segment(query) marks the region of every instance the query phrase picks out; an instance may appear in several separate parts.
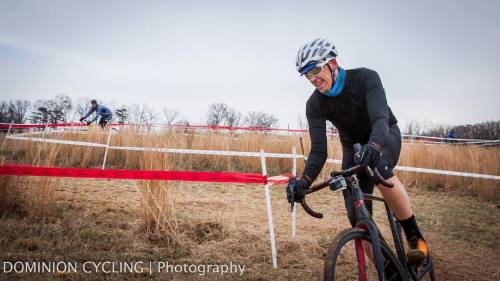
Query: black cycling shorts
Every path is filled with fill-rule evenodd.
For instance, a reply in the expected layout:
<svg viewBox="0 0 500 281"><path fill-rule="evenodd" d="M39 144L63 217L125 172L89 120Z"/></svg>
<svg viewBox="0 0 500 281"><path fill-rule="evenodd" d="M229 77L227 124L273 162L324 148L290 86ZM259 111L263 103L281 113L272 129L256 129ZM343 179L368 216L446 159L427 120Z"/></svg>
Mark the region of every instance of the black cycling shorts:
<svg viewBox="0 0 500 281"><path fill-rule="evenodd" d="M102 117L101 117L98 124L100 124L98 125L104 128L109 121L111 121L112 117L113 116L104 116Z"/></svg>
<svg viewBox="0 0 500 281"><path fill-rule="evenodd" d="M382 148L382 153L379 161L377 165L378 170L384 179L388 179L394 176L393 169L396 165L400 156L401 144L401 134L398 126L395 124L390 127L386 142ZM354 160L354 151L352 146L342 145L343 150L342 169L346 169L355 165ZM369 176L361 172L358 176L360 187L363 192L367 194L373 194L374 182ZM348 191L344 191L344 197L349 218L352 225L354 221L354 211L352 206L348 206L348 202L350 202ZM368 200L365 202L368 209L372 214L372 202Z"/></svg>

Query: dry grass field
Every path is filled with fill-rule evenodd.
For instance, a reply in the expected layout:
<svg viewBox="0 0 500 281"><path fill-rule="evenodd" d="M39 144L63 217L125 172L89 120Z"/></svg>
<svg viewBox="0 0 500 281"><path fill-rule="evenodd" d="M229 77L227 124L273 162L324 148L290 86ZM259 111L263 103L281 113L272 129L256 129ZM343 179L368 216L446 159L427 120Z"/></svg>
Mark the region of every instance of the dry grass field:
<svg viewBox="0 0 500 281"><path fill-rule="evenodd" d="M282 185L270 187L278 253L278 269L272 269L268 230L263 187L258 185L77 179L62 179L27 177L0 177L0 261L106 261L165 261L194 264L231 262L245 265L244 275L148 274L95 274L76 273L60 274L0 274L1 280L317 280L321 280L324 254L336 234L349 226L341 195L324 189L307 200L313 208L326 214L323 220L314 219L299 209L297 220L297 237L292 240L289 208ZM473 179L397 172L407 186L418 220L429 242L439 280L497 280L500 275L500 227L498 182ZM300 149L299 136L280 136L261 134L230 134L212 133L203 135L162 132L146 135L134 130L121 130L112 137L112 145L131 146L256 151L289 153L294 145ZM404 144L400 165L492 174L499 174L500 149L453 146L432 146ZM261 172L259 159L211 156L173 155L157 153L110 151L107 167L117 168ZM8 140L2 153L3 161L65 167L100 167L104 149L33 143ZM105 132L94 132L48 135L45 137L106 143ZM291 161L286 159L268 159L268 167L272 175L290 171ZM375 203L375 218L385 235L389 233L382 206ZM338 143L333 139L329 158L340 159ZM307 152L309 146L307 135L303 141ZM339 168L332 165L324 169Z"/></svg>

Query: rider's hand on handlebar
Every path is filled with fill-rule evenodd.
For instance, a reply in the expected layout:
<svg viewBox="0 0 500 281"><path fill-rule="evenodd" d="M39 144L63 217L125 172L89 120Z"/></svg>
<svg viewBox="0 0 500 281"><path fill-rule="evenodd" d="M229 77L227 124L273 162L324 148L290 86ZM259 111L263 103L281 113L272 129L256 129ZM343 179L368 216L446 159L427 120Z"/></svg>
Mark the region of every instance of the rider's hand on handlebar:
<svg viewBox="0 0 500 281"><path fill-rule="evenodd" d="M309 189L309 183L306 178L302 178L298 179L294 177L291 177L287 186L286 189L287 198L289 203L292 203L292 199L295 202L301 202L301 201L305 196L305 191Z"/></svg>
<svg viewBox="0 0 500 281"><path fill-rule="evenodd" d="M365 167L375 168L380 158L381 154L381 147L374 143L368 143L363 146L360 152L356 153L354 157L354 160L356 164L360 164Z"/></svg>

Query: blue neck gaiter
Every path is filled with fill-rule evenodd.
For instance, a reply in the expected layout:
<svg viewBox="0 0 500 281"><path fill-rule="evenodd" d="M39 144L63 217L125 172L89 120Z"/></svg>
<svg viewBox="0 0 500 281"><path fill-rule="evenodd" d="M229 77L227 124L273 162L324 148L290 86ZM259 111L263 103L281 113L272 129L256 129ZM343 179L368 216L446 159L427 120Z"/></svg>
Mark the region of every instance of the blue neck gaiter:
<svg viewBox="0 0 500 281"><path fill-rule="evenodd" d="M345 71L343 68L339 67L338 68L338 76L335 81L334 84L330 90L326 93L324 94L327 96L334 97L339 95L342 91L344 86L345 76Z"/></svg>

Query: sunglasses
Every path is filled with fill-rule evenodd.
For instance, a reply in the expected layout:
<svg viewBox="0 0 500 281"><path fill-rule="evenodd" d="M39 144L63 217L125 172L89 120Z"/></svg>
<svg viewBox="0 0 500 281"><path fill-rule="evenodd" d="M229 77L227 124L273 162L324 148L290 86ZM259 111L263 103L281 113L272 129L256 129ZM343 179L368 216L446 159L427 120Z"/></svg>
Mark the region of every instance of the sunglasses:
<svg viewBox="0 0 500 281"><path fill-rule="evenodd" d="M319 64L312 69L306 73L305 74L305 75L307 79L312 79L310 78L316 77L322 72L324 65L325 65L330 61L326 61Z"/></svg>

